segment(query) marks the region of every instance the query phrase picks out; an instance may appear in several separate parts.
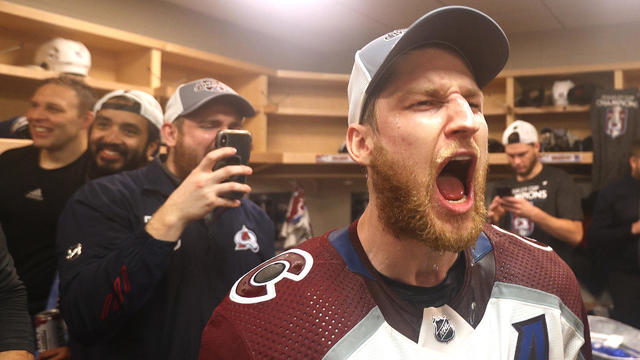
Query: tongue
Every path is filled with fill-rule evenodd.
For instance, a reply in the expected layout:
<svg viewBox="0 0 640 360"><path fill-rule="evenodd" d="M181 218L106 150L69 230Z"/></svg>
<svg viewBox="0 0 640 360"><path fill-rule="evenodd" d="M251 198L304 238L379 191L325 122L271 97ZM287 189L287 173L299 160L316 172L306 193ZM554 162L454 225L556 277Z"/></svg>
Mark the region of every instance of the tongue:
<svg viewBox="0 0 640 360"><path fill-rule="evenodd" d="M446 200L452 201L456 201L461 200L464 196L464 186L460 180L457 177L449 175L442 175L437 178L437 185L440 192Z"/></svg>

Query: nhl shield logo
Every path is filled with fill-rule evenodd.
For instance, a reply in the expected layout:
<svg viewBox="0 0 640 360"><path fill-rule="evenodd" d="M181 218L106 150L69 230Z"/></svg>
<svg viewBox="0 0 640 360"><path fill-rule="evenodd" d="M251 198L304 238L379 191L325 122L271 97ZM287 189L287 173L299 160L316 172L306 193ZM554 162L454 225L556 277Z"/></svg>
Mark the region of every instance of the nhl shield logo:
<svg viewBox="0 0 640 360"><path fill-rule="evenodd" d="M257 241L257 237L255 233L247 228L244 224L241 229L234 236L235 250L250 250L255 253L259 251L259 245Z"/></svg>
<svg viewBox="0 0 640 360"><path fill-rule="evenodd" d="M624 134L626 131L627 124L628 110L620 106L614 106L607 109L606 119L605 126L605 133L613 139Z"/></svg>
<svg viewBox="0 0 640 360"><path fill-rule="evenodd" d="M445 316L434 316L432 320L434 327L434 335L437 341L444 343L448 343L455 338L455 328Z"/></svg>

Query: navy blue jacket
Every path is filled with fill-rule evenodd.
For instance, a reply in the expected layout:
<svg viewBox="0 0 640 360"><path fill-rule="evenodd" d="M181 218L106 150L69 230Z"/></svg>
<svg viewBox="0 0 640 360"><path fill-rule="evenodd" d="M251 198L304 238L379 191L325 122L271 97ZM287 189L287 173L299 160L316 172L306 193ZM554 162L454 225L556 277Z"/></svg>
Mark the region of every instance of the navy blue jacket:
<svg viewBox="0 0 640 360"><path fill-rule="evenodd" d="M200 220L189 223L176 244L155 239L144 230L145 224L176 188L176 184L158 159L144 168L98 179L87 184L76 193L68 203L60 219L58 230L57 253L61 282L61 311L67 323L74 346L74 358L135 359L197 359L202 331L213 310L221 301L237 279L249 270L274 255L274 225L258 206L243 198L240 208L226 209L213 220Z"/></svg>

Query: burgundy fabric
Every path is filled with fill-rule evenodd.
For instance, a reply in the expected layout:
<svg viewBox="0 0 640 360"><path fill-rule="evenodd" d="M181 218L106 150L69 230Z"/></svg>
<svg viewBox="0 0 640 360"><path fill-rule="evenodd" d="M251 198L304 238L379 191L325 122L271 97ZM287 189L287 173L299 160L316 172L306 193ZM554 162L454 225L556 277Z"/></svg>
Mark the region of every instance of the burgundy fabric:
<svg viewBox="0 0 640 360"><path fill-rule="evenodd" d="M204 330L201 344L200 359L313 359L322 358L329 349L365 316L375 305L361 277L349 271L338 253L324 237L307 240L299 248L313 254L314 262L312 270L304 279L299 282L284 278L276 284L276 297L266 302L246 305L235 303L227 297L215 311ZM278 260L278 256L249 273L254 273L268 264ZM252 339L245 343L242 339Z"/></svg>

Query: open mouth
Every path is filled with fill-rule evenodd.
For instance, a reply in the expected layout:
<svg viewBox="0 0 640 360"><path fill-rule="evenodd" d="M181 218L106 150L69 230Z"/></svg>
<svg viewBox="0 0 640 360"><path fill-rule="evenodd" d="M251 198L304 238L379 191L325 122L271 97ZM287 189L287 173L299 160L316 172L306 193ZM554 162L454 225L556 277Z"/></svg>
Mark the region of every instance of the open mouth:
<svg viewBox="0 0 640 360"><path fill-rule="evenodd" d="M472 174L475 162L475 157L468 155L458 155L449 159L437 176L436 183L438 189L443 198L448 202L454 204L464 203L470 198L472 191Z"/></svg>

